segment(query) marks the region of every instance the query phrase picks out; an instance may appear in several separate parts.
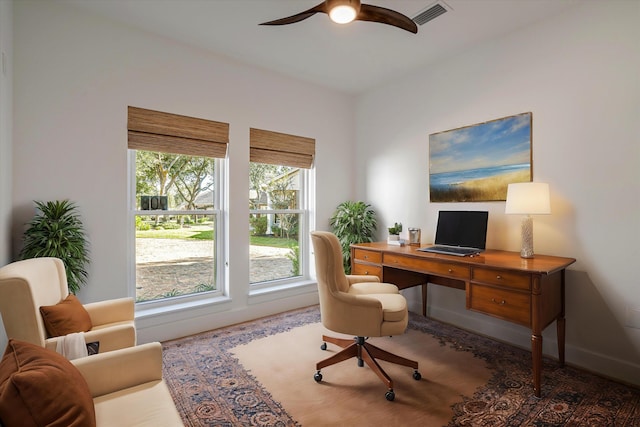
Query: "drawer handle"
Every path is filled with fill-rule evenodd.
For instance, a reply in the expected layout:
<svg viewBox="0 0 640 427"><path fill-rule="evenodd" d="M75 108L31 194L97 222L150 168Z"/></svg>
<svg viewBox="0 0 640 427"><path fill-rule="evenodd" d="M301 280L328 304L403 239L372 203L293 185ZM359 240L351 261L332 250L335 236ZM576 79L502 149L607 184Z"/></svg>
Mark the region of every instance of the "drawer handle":
<svg viewBox="0 0 640 427"><path fill-rule="evenodd" d="M368 255L366 255L362 258L367 259L369 258Z"/></svg>
<svg viewBox="0 0 640 427"><path fill-rule="evenodd" d="M370 273L367 271L365 271L364 274L367 275Z"/></svg>
<svg viewBox="0 0 640 427"><path fill-rule="evenodd" d="M502 276L501 275L497 275L496 278L496 279L501 280L502 278Z"/></svg>
<svg viewBox="0 0 640 427"><path fill-rule="evenodd" d="M450 273L454 272L453 271L453 270L449 268L448 271Z"/></svg>
<svg viewBox="0 0 640 427"><path fill-rule="evenodd" d="M495 300L497 299L493 298L492 297L491 301L500 305L505 305L506 301L504 300L502 300L499 302Z"/></svg>

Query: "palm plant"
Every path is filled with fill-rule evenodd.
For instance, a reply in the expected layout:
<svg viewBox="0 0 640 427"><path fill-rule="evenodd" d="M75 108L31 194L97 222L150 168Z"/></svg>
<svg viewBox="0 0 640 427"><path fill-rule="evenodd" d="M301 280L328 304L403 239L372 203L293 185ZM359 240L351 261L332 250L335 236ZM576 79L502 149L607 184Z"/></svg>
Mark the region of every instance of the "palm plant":
<svg viewBox="0 0 640 427"><path fill-rule="evenodd" d="M340 204L330 219L330 224L334 233L341 243L343 259L343 266L346 274L350 274L351 270L351 262L350 245L356 243L373 242L373 234L377 226L375 212L370 205L360 201L355 202L347 201Z"/></svg>
<svg viewBox="0 0 640 427"><path fill-rule="evenodd" d="M65 267L69 292L74 294L78 292L81 286L86 284L87 274L85 267L89 262L87 238L75 204L67 200L59 201L35 202L39 211L30 222L28 228L24 233L24 246L20 253L20 258L25 259L41 257L55 257L62 260Z"/></svg>

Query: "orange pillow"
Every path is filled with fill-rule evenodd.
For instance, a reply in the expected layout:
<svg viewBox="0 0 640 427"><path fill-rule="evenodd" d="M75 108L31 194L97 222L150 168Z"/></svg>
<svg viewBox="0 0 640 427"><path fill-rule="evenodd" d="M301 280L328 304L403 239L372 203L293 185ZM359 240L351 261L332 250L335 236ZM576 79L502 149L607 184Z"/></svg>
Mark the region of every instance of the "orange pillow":
<svg viewBox="0 0 640 427"><path fill-rule="evenodd" d="M57 426L96 427L95 410L90 390L84 378L75 366L58 353L36 345L14 339L10 339L0 365L0 419L5 427Z"/></svg>
<svg viewBox="0 0 640 427"><path fill-rule="evenodd" d="M84 307L74 294L69 294L67 298L56 305L50 306L40 306L40 312L43 318L46 330L50 337L64 336L71 333L84 332L91 330L92 326L90 316Z"/></svg>

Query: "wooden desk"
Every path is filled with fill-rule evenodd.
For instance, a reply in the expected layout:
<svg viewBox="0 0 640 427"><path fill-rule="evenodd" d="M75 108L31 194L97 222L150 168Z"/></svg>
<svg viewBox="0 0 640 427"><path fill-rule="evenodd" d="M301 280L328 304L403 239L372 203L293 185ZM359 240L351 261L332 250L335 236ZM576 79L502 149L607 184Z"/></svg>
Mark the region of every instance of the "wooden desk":
<svg viewBox="0 0 640 427"><path fill-rule="evenodd" d="M556 320L559 364L564 366L565 340L565 270L576 259L541 255L528 259L521 258L518 252L488 250L475 257L461 257L420 252L416 246L395 246L384 243L365 243L351 245L352 274L369 274L378 276L381 281L395 284L401 289L422 285L422 315L426 315L427 295L427 282L466 291L466 308L478 312L530 328L534 390L535 396L540 397L542 357L542 331Z"/></svg>

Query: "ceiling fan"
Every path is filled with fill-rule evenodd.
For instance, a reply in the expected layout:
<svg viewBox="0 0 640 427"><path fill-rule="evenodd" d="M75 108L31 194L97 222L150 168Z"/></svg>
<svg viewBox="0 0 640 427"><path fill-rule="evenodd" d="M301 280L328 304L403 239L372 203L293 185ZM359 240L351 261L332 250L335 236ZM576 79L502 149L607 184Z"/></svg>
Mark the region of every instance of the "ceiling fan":
<svg viewBox="0 0 640 427"><path fill-rule="evenodd" d="M381 23L397 27L416 34L418 30L416 23L408 17L398 12L382 7L365 4L361 4L360 0L327 0L312 8L294 15L260 24L261 25L285 25L299 22L308 18L317 13L326 13L335 23L346 24L354 20L367 21Z"/></svg>

